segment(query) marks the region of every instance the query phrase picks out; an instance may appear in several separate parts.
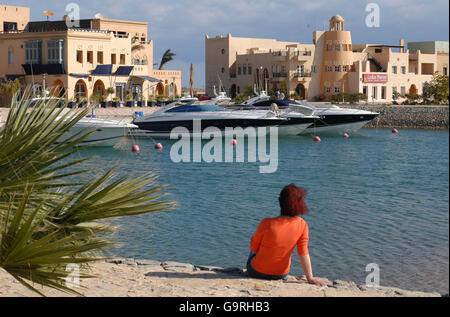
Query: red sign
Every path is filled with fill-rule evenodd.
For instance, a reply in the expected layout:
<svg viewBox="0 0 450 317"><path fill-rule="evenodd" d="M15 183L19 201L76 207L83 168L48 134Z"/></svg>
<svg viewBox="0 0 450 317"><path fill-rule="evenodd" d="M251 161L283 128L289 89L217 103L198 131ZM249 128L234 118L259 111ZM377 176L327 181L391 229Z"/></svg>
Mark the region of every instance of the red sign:
<svg viewBox="0 0 450 317"><path fill-rule="evenodd" d="M387 83L388 81L388 74L363 74L363 82L366 83Z"/></svg>

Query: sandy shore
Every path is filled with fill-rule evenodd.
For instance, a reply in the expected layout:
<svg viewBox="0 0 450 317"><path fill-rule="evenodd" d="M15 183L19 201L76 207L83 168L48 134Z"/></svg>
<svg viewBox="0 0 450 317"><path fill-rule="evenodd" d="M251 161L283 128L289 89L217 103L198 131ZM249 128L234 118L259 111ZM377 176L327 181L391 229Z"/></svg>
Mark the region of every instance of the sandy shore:
<svg viewBox="0 0 450 317"><path fill-rule="evenodd" d="M369 288L355 283L336 280L321 279L329 286L323 287L311 285L292 276L283 281L269 281L253 279L248 277L245 270L238 268L226 268L199 266L188 264L172 262L162 262L146 260L122 259L116 259L92 264L92 273L99 278L80 280L81 288L76 289L87 297L247 297L441 297L438 293L413 292L389 287ZM34 297L38 295L30 291L13 278L4 270L0 269L0 297ZM71 296L54 290L38 287L42 291L48 296Z"/></svg>

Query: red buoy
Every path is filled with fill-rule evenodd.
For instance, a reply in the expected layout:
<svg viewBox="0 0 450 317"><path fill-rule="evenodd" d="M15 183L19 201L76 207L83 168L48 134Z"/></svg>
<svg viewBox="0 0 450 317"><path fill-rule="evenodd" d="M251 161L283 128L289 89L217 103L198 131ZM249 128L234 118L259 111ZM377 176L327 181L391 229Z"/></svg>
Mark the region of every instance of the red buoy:
<svg viewBox="0 0 450 317"><path fill-rule="evenodd" d="M344 133L343 137L345 138L349 138L350 137L349 134L345 133Z"/></svg>
<svg viewBox="0 0 450 317"><path fill-rule="evenodd" d="M164 149L163 148L162 144L161 143L157 143L155 146L155 149L160 150Z"/></svg>
<svg viewBox="0 0 450 317"><path fill-rule="evenodd" d="M321 142L321 138L318 136L317 135L314 139L315 142Z"/></svg>
<svg viewBox="0 0 450 317"><path fill-rule="evenodd" d="M140 152L140 149L138 145L134 145L132 148L132 151L136 153Z"/></svg>
<svg viewBox="0 0 450 317"><path fill-rule="evenodd" d="M396 129L394 129L393 128L392 133L396 134L400 132Z"/></svg>
<svg viewBox="0 0 450 317"><path fill-rule="evenodd" d="M237 146L237 140L233 139L235 140L232 140L232 144L233 146Z"/></svg>

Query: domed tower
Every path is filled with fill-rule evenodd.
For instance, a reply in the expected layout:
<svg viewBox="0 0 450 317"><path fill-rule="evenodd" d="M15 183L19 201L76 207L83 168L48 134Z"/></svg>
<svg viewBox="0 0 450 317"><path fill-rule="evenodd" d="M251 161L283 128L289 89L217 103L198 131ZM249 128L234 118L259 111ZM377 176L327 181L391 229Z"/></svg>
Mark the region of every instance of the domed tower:
<svg viewBox="0 0 450 317"><path fill-rule="evenodd" d="M336 15L331 18L329 31L324 33L324 39L321 84L320 89L323 94L329 99L331 95L349 91L348 73L351 71L353 63L353 58L351 32L344 29L344 20L341 15Z"/></svg>

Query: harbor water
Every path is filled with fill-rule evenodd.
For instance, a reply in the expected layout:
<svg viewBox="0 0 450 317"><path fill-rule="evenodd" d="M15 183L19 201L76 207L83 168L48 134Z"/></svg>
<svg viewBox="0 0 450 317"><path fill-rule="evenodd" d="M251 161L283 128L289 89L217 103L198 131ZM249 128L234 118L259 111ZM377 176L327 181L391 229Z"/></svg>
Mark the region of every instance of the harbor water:
<svg viewBox="0 0 450 317"><path fill-rule="evenodd" d="M117 174L137 176L151 172L160 176L158 183L169 184L170 199L178 201L179 206L176 210L121 219L112 222L119 227L113 239L120 243L109 251L115 256L166 261L176 261L201 265L244 268L248 256L250 239L262 218L279 216L278 194L285 185L293 183L308 189L307 204L311 212L304 217L310 228L310 251L314 274L334 280L339 279L364 284L367 276L366 266L374 262L380 269L380 285L420 291L449 293L449 131L403 130L393 135L390 130L365 129L347 139L338 137L324 137L320 143L313 142L311 137L280 138L278 144L278 170L272 174L259 174L261 163L173 163L170 156L170 148L176 141L137 139L119 143L119 149L91 148L80 152L80 156L92 156L95 158L83 164L99 173L115 165ZM294 251L291 272L292 276L302 274L299 258ZM132 144L138 144L141 151L137 154L130 151ZM161 152L154 149L155 141L163 144L164 148Z"/></svg>

